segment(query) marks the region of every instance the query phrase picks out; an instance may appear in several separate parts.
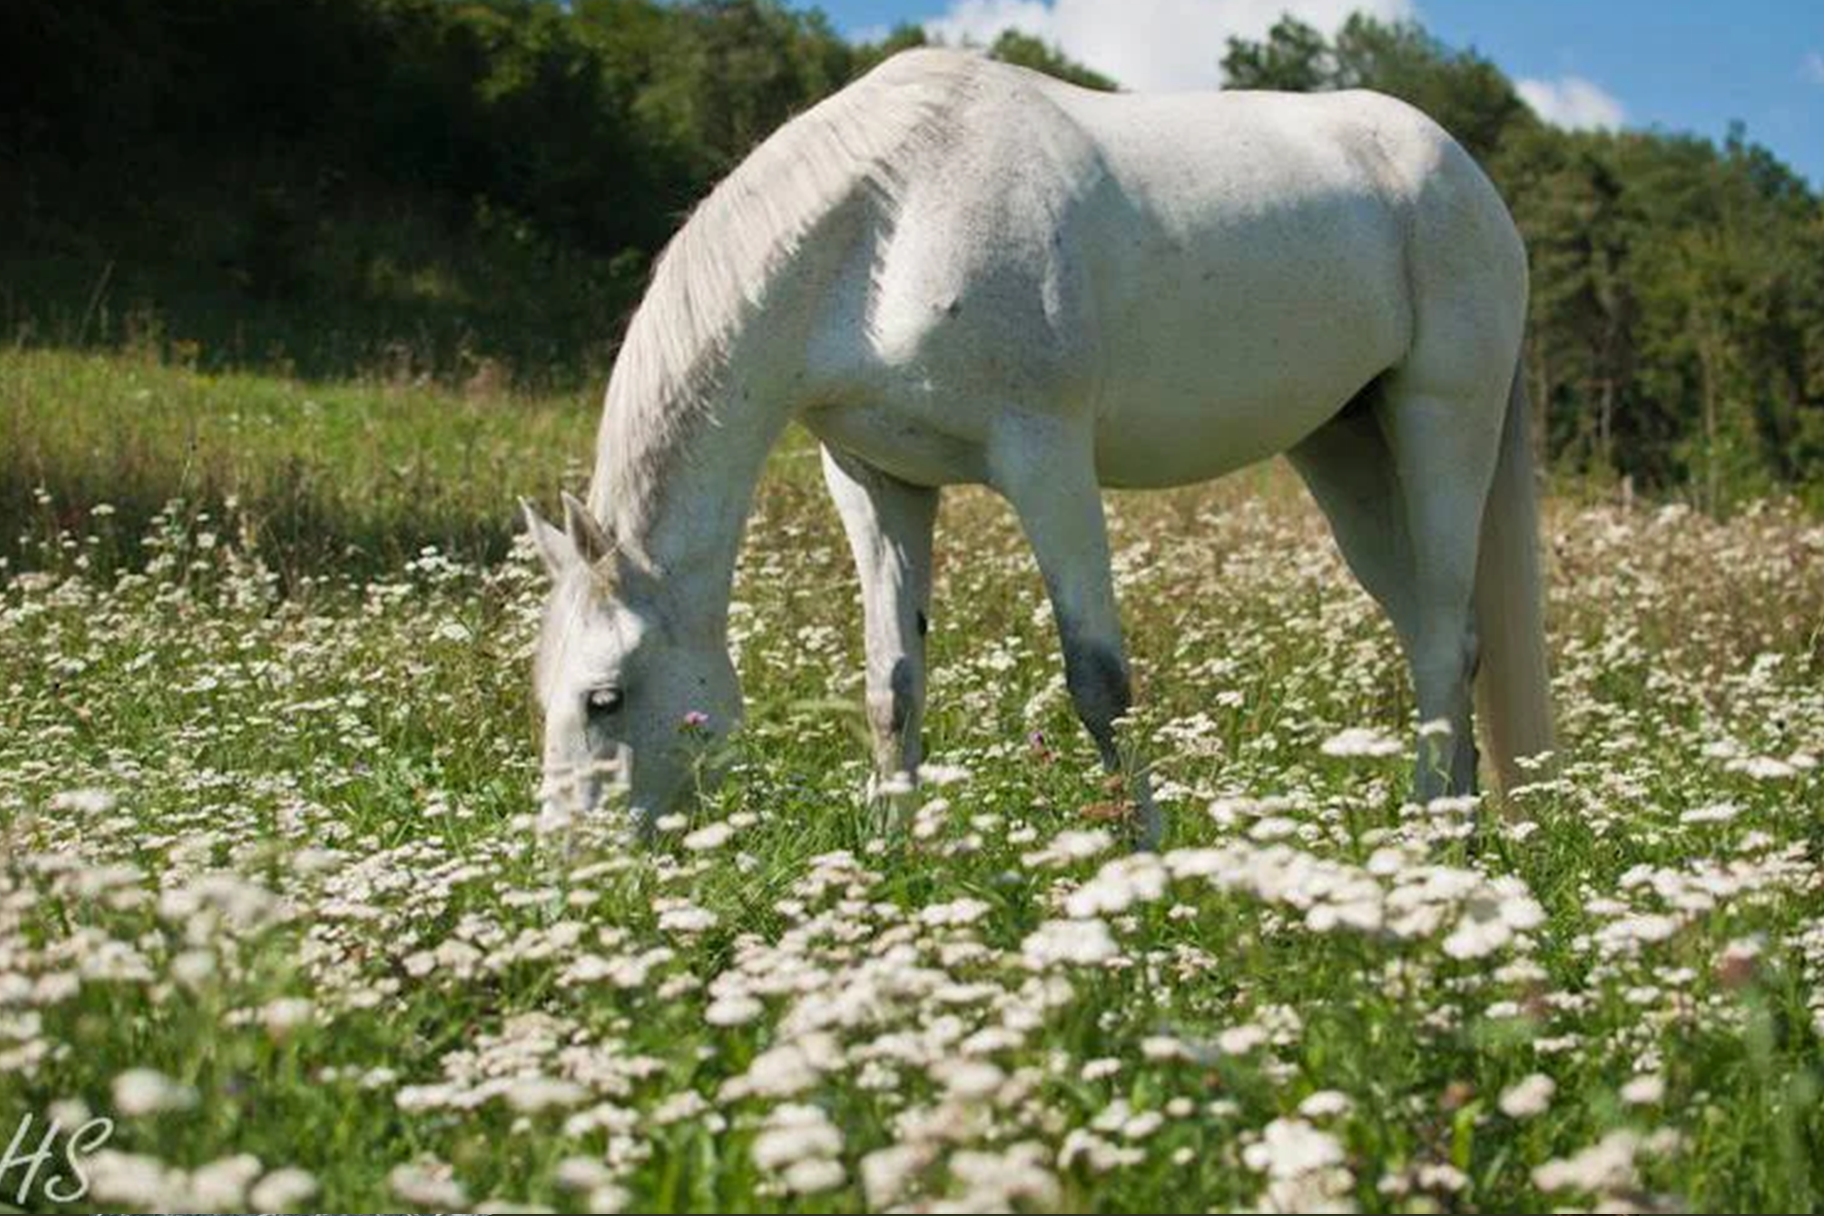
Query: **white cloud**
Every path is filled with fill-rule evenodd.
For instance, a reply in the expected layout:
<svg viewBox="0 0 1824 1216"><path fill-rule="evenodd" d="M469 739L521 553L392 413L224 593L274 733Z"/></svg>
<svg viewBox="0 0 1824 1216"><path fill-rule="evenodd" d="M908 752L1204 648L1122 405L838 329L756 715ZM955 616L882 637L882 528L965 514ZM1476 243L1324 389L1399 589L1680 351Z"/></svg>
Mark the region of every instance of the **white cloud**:
<svg viewBox="0 0 1824 1216"><path fill-rule="evenodd" d="M1813 84L1824 85L1824 54L1816 50L1812 50L1807 52L1802 62L1802 74L1806 80Z"/></svg>
<svg viewBox="0 0 1824 1216"><path fill-rule="evenodd" d="M1579 76L1565 76L1555 80L1524 78L1515 83L1520 96L1545 122L1558 127L1582 130L1619 128L1626 119L1625 107L1617 98L1593 82Z"/></svg>
<svg viewBox="0 0 1824 1216"><path fill-rule="evenodd" d="M1213 87L1221 81L1220 62L1231 36L1259 39L1284 15L1290 14L1330 34L1355 10L1387 21L1414 16L1414 0L952 0L944 15L926 23L927 31L947 42L991 43L1005 29L1016 28L1060 47L1067 55L1135 90L1163 90Z"/></svg>

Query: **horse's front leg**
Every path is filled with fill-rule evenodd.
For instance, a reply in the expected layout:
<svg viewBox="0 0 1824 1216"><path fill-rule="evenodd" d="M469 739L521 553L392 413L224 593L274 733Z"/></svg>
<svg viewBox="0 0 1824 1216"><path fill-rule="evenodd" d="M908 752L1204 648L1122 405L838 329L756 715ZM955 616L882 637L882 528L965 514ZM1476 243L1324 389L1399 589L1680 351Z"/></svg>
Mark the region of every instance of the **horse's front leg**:
<svg viewBox="0 0 1824 1216"><path fill-rule="evenodd" d="M1118 608L1114 595L1105 519L1094 464L1092 440L1086 430L1049 418L1016 415L997 430L989 455L994 485L1014 507L1041 570L1053 608L1065 661L1067 685L1078 715L1097 745L1104 767L1112 773L1123 767L1115 727L1131 706L1132 698ZM1144 769L1129 774L1137 841L1141 848L1156 848L1161 838L1162 825Z"/></svg>
<svg viewBox="0 0 1824 1216"><path fill-rule="evenodd" d="M823 466L827 486L844 524L862 587L866 659L867 715L874 748L877 779L884 782L913 780L922 757L921 732L926 686L926 637L931 590L933 530L939 497L937 489L910 485L827 445L823 447Z"/></svg>

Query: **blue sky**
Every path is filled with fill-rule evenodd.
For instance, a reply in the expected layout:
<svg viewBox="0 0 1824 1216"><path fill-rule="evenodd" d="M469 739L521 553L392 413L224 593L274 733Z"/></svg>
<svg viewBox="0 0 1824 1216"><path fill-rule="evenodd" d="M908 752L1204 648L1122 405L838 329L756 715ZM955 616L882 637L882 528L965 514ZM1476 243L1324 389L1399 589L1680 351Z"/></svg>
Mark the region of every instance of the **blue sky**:
<svg viewBox="0 0 1824 1216"><path fill-rule="evenodd" d="M1567 124L1657 127L1721 138L1732 118L1746 122L1750 138L1766 145L1818 186L1824 185L1824 0L1325 0L821 0L818 4L847 35L865 36L902 21L931 24L942 32L986 38L1011 23L1063 46L1066 51L1134 86L1173 87L1216 82L1215 65L1228 34L1257 35L1287 8L1322 28L1332 28L1356 6L1386 17L1413 16L1452 46L1474 46L1522 84L1522 92L1547 118Z"/></svg>

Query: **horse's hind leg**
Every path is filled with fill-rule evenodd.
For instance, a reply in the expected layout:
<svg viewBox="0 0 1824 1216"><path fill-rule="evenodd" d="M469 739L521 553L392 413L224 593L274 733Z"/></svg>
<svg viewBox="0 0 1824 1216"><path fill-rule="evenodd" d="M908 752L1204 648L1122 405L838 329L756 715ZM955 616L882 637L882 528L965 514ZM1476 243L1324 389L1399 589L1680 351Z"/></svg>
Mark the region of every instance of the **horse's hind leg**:
<svg viewBox="0 0 1824 1216"><path fill-rule="evenodd" d="M1422 801L1444 793L1469 794L1476 789L1476 755L1471 712L1471 690L1476 662L1473 597L1483 511L1496 466L1507 388L1498 376L1442 376L1413 364L1389 375L1378 411L1396 472L1412 551L1412 637L1408 646L1421 724L1446 724L1450 733L1442 740L1422 730L1416 763L1415 794Z"/></svg>
<svg viewBox="0 0 1824 1216"><path fill-rule="evenodd" d="M1379 399L1379 384L1367 388L1350 407L1286 454L1325 515L1344 558L1353 574L1386 613L1405 651L1410 655L1416 639L1417 621L1413 560L1404 504L1391 453L1373 407Z"/></svg>
<svg viewBox="0 0 1824 1216"><path fill-rule="evenodd" d="M1052 604L1065 661L1067 686L1079 717L1096 744L1105 769L1114 772L1122 766L1115 725L1132 704L1119 612L1114 595L1106 528L1090 435L1056 419L1014 415L998 429L988 455L994 486L1012 505L1034 552ZM1163 828L1144 771L1132 774L1128 793L1135 802L1137 843L1144 848L1157 848Z"/></svg>
<svg viewBox="0 0 1824 1216"><path fill-rule="evenodd" d="M866 660L867 714L873 741L877 776L884 779L915 774L921 759L921 731L926 689L926 635L932 577L932 541L939 491L902 482L857 459L824 446L823 463L826 484L844 523L862 587Z"/></svg>

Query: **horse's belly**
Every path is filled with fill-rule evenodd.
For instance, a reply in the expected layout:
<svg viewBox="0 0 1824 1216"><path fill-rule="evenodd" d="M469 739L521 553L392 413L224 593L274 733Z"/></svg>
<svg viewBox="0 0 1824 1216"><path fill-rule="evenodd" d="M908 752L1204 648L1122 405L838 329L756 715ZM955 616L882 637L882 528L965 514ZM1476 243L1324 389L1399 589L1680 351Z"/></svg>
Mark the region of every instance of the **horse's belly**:
<svg viewBox="0 0 1824 1216"><path fill-rule="evenodd" d="M800 422L823 443L862 458L873 466L909 484L931 486L984 482L988 480L984 419L970 419L976 426L941 425L923 408L896 408L878 400L863 404L834 404L802 412Z"/></svg>
<svg viewBox="0 0 1824 1216"><path fill-rule="evenodd" d="M1130 487L1169 486L1211 479L1265 459L1296 445L1340 411L1365 385L1400 359L1404 338L1393 302L1375 299L1375 290L1351 307L1325 309L1313 305L1302 318L1267 326L1246 319L1213 317L1225 309L1186 307L1146 325L1129 327L1109 339L1111 349L1099 395L1096 434L1098 470L1104 485Z"/></svg>
<svg viewBox="0 0 1824 1216"><path fill-rule="evenodd" d="M1098 476L1103 485L1118 488L1156 488L1183 485L1213 479L1284 452L1312 433L1344 406L1352 394L1347 390L1318 397L1269 403L1222 401L1208 397L1154 402L1131 398L1118 413L1105 416L1097 427L1096 448Z"/></svg>

